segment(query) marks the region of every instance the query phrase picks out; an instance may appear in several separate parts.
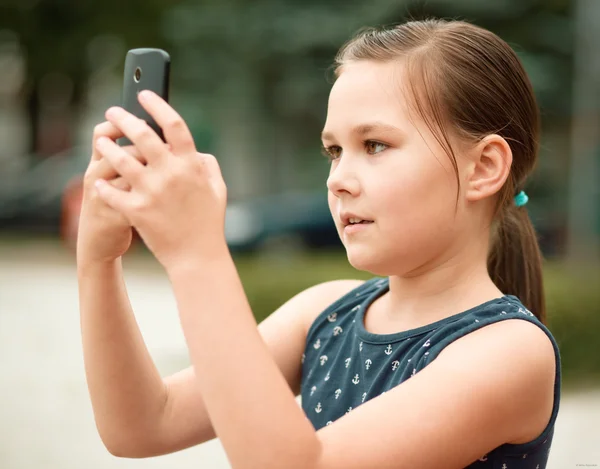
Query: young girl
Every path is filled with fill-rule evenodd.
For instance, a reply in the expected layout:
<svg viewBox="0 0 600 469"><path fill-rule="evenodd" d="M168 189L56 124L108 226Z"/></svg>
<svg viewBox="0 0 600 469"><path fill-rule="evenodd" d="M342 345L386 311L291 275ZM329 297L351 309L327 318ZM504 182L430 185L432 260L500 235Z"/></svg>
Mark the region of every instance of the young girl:
<svg viewBox="0 0 600 469"><path fill-rule="evenodd" d="M297 294L257 327L224 238L226 189L214 156L198 153L187 126L173 109L154 94L140 93L140 102L164 129L167 146L141 121L118 107L107 110L107 121L95 128L93 156L86 177L78 247L78 268L83 342L87 379L99 433L110 452L121 457L145 457L169 453L219 437L233 468L394 469L462 468L537 469L546 468L560 397L560 358L556 342L546 327L539 247L525 207L527 196L521 190L537 159L539 115L530 83L514 51L494 34L463 22L414 21L387 30L362 32L340 51L322 141L332 165L327 183L330 208L351 265L374 274L370 281L341 280L322 283ZM133 225L164 268L171 282L193 367L162 380L153 364L137 326L124 288L120 258L129 245ZM122 149L113 141L125 134L135 145Z"/></svg>

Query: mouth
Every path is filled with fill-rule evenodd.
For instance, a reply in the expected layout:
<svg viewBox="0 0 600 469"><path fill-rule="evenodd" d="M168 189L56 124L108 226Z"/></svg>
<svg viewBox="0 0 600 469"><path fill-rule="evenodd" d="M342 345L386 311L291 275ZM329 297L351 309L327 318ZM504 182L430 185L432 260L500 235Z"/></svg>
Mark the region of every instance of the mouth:
<svg viewBox="0 0 600 469"><path fill-rule="evenodd" d="M370 220L359 220L357 221L350 221L346 224L343 226L351 226L365 224L370 224L374 222Z"/></svg>
<svg viewBox="0 0 600 469"><path fill-rule="evenodd" d="M349 226L360 225L364 225L373 223L373 220L371 220L357 216L353 214L341 214L340 218L344 228Z"/></svg>
<svg viewBox="0 0 600 469"><path fill-rule="evenodd" d="M370 220L359 220L361 221L350 222L344 226L343 230L344 234L348 236L357 233L359 233L367 229L374 222Z"/></svg>

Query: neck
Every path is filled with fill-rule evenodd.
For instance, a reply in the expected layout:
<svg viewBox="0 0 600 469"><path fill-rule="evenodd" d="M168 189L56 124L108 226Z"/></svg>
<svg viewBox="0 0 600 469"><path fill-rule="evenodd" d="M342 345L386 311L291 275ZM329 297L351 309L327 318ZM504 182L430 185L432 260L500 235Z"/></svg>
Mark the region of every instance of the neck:
<svg viewBox="0 0 600 469"><path fill-rule="evenodd" d="M425 321L429 323L461 312L495 298L501 297L503 293L495 286L487 271L487 243L476 244L472 241L462 243L462 247L453 250L444 258L434 260L416 270L404 275L390 275L390 291L381 298L386 317L418 323Z"/></svg>

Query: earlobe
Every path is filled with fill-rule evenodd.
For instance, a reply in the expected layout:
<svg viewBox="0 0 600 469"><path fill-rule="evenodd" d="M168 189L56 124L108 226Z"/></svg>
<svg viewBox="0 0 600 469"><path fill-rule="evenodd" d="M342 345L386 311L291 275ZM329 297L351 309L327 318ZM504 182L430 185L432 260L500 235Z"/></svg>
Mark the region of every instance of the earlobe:
<svg viewBox="0 0 600 469"><path fill-rule="evenodd" d="M506 140L502 137L496 134L492 134L481 140L472 150L471 170L466 181L465 194L467 200L472 202L490 197L499 192L505 183L509 176L512 164L512 151Z"/></svg>

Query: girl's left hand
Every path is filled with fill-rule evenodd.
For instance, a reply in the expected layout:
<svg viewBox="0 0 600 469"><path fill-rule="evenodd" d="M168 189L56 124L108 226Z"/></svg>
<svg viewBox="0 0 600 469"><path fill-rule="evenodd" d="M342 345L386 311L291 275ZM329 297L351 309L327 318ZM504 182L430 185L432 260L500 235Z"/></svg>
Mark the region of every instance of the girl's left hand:
<svg viewBox="0 0 600 469"><path fill-rule="evenodd" d="M159 96L149 91L139 93L139 101L163 130L168 147L146 122L118 107L109 108L105 117L127 136L147 161L145 165L129 154L113 141L101 138L96 143L98 151L131 186L130 191L120 190L100 179L96 184L99 195L107 204L123 214L136 229L148 247L167 271L183 264L196 262L200 259L222 253L227 250L224 231L227 191L217 162L214 156L197 152L191 133L180 115Z"/></svg>

